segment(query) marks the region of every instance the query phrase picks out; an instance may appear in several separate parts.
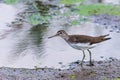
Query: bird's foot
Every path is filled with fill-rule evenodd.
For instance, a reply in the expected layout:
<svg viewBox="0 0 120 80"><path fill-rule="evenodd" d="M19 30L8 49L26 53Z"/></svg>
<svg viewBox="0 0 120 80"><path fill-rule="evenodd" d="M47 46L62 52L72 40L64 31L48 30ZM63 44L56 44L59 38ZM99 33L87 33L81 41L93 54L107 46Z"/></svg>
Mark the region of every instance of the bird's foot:
<svg viewBox="0 0 120 80"><path fill-rule="evenodd" d="M82 67L83 65L81 62L80 66Z"/></svg>
<svg viewBox="0 0 120 80"><path fill-rule="evenodd" d="M80 63L80 65L83 69L83 63Z"/></svg>
<svg viewBox="0 0 120 80"><path fill-rule="evenodd" d="M94 64L92 63L88 64L86 65L88 66L94 66Z"/></svg>

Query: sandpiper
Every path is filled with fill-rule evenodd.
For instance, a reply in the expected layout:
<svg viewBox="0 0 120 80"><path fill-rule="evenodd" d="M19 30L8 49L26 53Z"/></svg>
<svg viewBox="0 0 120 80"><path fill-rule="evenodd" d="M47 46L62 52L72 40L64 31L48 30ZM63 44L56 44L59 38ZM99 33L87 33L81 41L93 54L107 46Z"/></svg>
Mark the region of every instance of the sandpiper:
<svg viewBox="0 0 120 80"><path fill-rule="evenodd" d="M50 37L47 38L49 38L56 37L54 36L59 36L63 38L71 47L77 49L77 50L81 50L83 53L83 57L81 63L81 67L82 65L85 57L85 53L84 50L87 50L89 52L90 58L89 64L90 62L90 64L88 65L93 66L93 64L91 60L91 51L89 49L93 48L99 43L110 39L112 38L107 38L105 37L110 35L109 34L105 35L98 36L96 37L85 35L69 35L63 30L59 30L56 34Z"/></svg>

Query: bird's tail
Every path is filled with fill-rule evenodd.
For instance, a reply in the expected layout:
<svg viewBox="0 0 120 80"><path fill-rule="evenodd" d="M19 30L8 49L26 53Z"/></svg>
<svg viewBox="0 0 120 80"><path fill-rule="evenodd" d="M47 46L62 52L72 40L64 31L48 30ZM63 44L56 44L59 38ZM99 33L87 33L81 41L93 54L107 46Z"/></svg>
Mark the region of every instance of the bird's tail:
<svg viewBox="0 0 120 80"><path fill-rule="evenodd" d="M103 42L104 41L111 39L110 37L106 38L106 37L110 35L108 34L106 35L104 35L100 36Z"/></svg>
<svg viewBox="0 0 120 80"><path fill-rule="evenodd" d="M104 35L100 36L100 37L104 37L102 38L109 36L109 34Z"/></svg>
<svg viewBox="0 0 120 80"><path fill-rule="evenodd" d="M109 36L108 38L106 37L110 35L108 34L106 35L99 36L95 38L94 39L90 44L91 44L91 45L95 43L98 43L111 39Z"/></svg>
<svg viewBox="0 0 120 80"><path fill-rule="evenodd" d="M103 42L104 41L111 39L112 38L103 38Z"/></svg>

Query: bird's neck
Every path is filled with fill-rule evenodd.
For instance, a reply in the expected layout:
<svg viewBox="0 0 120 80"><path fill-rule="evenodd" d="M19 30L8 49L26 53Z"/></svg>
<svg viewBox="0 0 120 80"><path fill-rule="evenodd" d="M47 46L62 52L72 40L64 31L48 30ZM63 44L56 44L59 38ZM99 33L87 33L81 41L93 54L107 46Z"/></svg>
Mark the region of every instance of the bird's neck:
<svg viewBox="0 0 120 80"><path fill-rule="evenodd" d="M68 40L69 39L69 35L67 34L66 34L63 36L61 37L65 40Z"/></svg>

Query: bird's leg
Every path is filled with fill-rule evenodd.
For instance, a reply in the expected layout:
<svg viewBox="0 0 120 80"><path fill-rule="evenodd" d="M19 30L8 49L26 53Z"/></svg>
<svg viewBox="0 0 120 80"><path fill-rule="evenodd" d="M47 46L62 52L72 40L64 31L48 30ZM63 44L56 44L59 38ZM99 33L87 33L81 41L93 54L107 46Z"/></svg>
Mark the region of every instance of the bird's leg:
<svg viewBox="0 0 120 80"><path fill-rule="evenodd" d="M90 66L91 66L95 65L92 63L91 56L92 54L90 50L88 49L86 50L89 52L90 58Z"/></svg>
<svg viewBox="0 0 120 80"><path fill-rule="evenodd" d="M81 67L85 58L85 53L83 49L82 51L83 53L83 57L81 63Z"/></svg>

